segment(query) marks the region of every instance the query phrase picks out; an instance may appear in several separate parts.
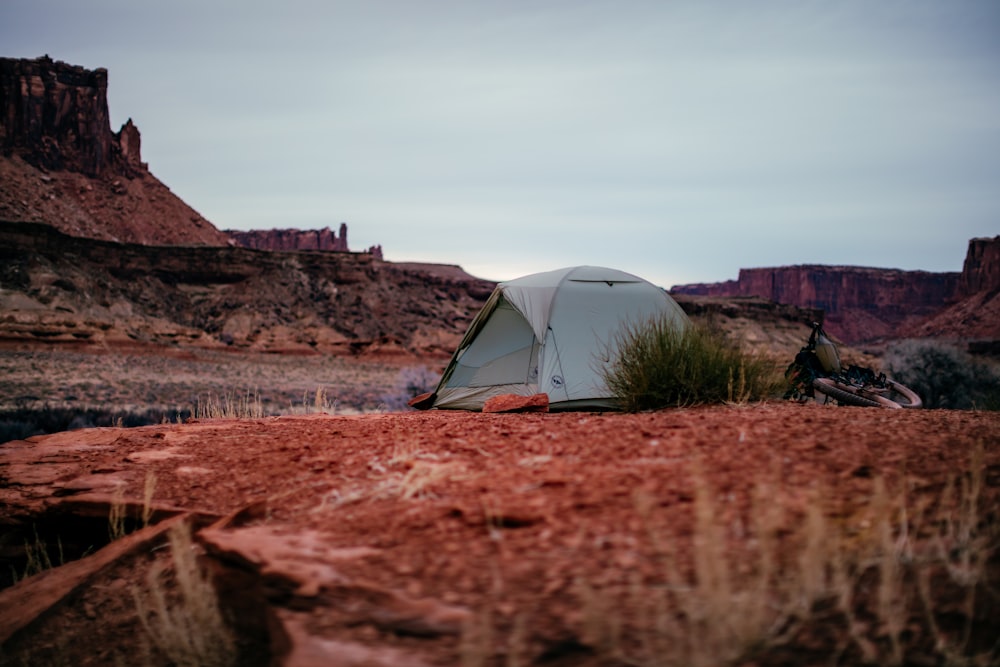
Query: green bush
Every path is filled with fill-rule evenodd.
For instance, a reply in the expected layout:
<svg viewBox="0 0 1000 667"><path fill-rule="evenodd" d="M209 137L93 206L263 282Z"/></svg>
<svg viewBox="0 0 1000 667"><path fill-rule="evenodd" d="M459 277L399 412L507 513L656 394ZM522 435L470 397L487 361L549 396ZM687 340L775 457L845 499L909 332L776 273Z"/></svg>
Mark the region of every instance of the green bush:
<svg viewBox="0 0 1000 667"><path fill-rule="evenodd" d="M746 352L720 332L704 326L692 325L679 329L668 319L654 319L643 324L627 327L615 340L616 355L609 355L613 360L602 368L605 382L626 411L634 411L727 402L743 403L770 397L780 392L781 377L774 362L763 355Z"/></svg>
<svg viewBox="0 0 1000 667"><path fill-rule="evenodd" d="M955 346L931 340L907 340L892 345L887 350L883 363L888 374L920 395L925 408L1000 410L1000 376L991 368Z"/></svg>

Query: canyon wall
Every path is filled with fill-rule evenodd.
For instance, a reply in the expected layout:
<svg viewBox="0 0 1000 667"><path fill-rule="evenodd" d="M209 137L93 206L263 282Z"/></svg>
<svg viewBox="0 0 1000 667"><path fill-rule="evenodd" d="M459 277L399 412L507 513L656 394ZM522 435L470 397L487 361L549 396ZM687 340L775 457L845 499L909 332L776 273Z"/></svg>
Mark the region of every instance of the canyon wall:
<svg viewBox="0 0 1000 667"><path fill-rule="evenodd" d="M925 319L958 300L961 274L845 266L797 265L783 267L740 269L738 280L706 285L702 284L676 286L671 291L680 294L702 294L714 296L757 296L779 303L822 310L825 314L824 325L830 333L848 343L859 343L893 336L896 330L911 323Z"/></svg>
<svg viewBox="0 0 1000 667"><path fill-rule="evenodd" d="M342 223L338 234L328 227L317 230L277 229L240 231L236 230L225 230L238 246L255 249L278 251L316 250L345 252L349 251L347 240L347 223Z"/></svg>
<svg viewBox="0 0 1000 667"><path fill-rule="evenodd" d="M961 299L922 322L901 330L900 335L917 338L932 337L964 342L971 352L996 355L1000 356L1000 235L992 238L977 238L970 241L960 280L959 290Z"/></svg>
<svg viewBox="0 0 1000 667"><path fill-rule="evenodd" d="M278 251L319 251L350 252L347 239L347 223L341 223L338 234L328 227L316 230L282 229L252 230L247 231L235 230L225 230L237 246L261 250ZM366 252L382 260L382 248L377 245L369 248Z"/></svg>
<svg viewBox="0 0 1000 667"><path fill-rule="evenodd" d="M1000 317L993 315L991 303L1000 289L1000 237L971 240L962 272L932 272L845 266L810 265L741 269L737 279L718 283L681 285L673 287L671 293L686 295L761 297L779 303L823 310L827 330L842 340L853 344L907 336L934 336L968 340L1000 338ZM958 321L954 318L938 321L939 315L956 309L964 313ZM965 303L971 299L976 302L975 307Z"/></svg>
<svg viewBox="0 0 1000 667"><path fill-rule="evenodd" d="M451 265L394 264L365 253L268 252L232 246L154 246L118 243L67 236L46 225L0 221L0 347L26 348L40 344L109 349L164 345L240 351L344 354L401 353L448 357L493 289L495 283L478 279Z"/></svg>
<svg viewBox="0 0 1000 667"><path fill-rule="evenodd" d="M102 68L90 70L44 57L33 59L0 58L0 218L48 224L74 236L124 242L165 245L226 245L230 239L150 174L141 156L141 134L130 118L117 133L111 131L107 98L108 72Z"/></svg>
<svg viewBox="0 0 1000 667"><path fill-rule="evenodd" d="M964 297L984 291L995 291L1000 289L1000 235L992 238L977 238L970 240L966 258L964 262L961 281L961 289Z"/></svg>
<svg viewBox="0 0 1000 667"><path fill-rule="evenodd" d="M29 164L47 170L73 170L91 176L98 176L110 172L120 175L134 175L141 166L138 150L138 133L126 133L126 144L134 140L135 144L122 151L121 134L111 133L107 100L108 74L106 69L91 70L52 61L48 56L32 60L0 58L0 110L2 114L0 140L5 156L17 151Z"/></svg>

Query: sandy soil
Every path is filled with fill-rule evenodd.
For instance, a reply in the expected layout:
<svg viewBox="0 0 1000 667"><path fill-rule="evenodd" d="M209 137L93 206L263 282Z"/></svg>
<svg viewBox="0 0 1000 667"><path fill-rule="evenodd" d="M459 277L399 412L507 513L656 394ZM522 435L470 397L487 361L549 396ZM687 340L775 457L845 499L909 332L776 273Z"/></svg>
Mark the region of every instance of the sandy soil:
<svg viewBox="0 0 1000 667"><path fill-rule="evenodd" d="M977 664L997 664L1000 629L1000 413L901 411L783 403L669 410L645 414L480 414L433 412L351 416L315 415L80 430L0 446L0 515L8 564L22 568L13 554L19 540L53 543L60 534L68 553L107 529L110 507L125 507L136 529L145 504L154 524L95 552L0 591L0 664L171 664L139 622L134 594L148 598L150 570L171 565L171 549L163 548L165 527L171 521L193 522L197 552L213 579L242 664L329 665L676 665L936 664L976 655ZM176 608L191 611L167 576L163 581Z"/></svg>

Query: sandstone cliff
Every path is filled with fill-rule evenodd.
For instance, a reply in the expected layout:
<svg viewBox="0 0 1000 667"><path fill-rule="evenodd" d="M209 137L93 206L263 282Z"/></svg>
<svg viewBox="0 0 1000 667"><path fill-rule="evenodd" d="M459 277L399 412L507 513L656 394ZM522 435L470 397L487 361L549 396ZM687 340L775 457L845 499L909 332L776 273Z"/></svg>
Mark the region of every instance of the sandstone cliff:
<svg viewBox="0 0 1000 667"><path fill-rule="evenodd" d="M1000 235L992 238L977 238L970 241L959 284L960 300L924 321L901 331L901 335L920 338L933 337L967 342L970 351L995 354L1000 354Z"/></svg>
<svg viewBox="0 0 1000 667"><path fill-rule="evenodd" d="M449 356L494 285L452 266L391 264L364 253L268 252L236 247L138 245L70 237L42 224L0 223L0 343L17 348L40 343L114 348L153 345L166 345L271 352L320 352L333 354L379 352Z"/></svg>
<svg viewBox="0 0 1000 667"><path fill-rule="evenodd" d="M138 134L134 127L125 133L113 134L110 128L107 100L108 73L106 69L87 70L43 57L33 60L0 59L0 99L3 111L3 125L0 131L4 153L8 155L16 150L32 165L47 170L74 170L89 176L100 176L109 172L119 175L135 176L142 169L138 149Z"/></svg>
<svg viewBox="0 0 1000 667"><path fill-rule="evenodd" d="M964 262L961 280L961 289L964 296L968 296L981 292L996 292L1000 287L1000 235L992 238L978 238L970 240L966 258Z"/></svg>
<svg viewBox="0 0 1000 667"><path fill-rule="evenodd" d="M981 349L984 341L1000 341L1000 241L999 237L971 239L962 272L933 272L842 266L807 265L764 268L741 269L738 279L719 283L681 285L671 288L673 294L723 297L758 296L779 303L823 310L827 330L845 342L858 343L905 337L935 337L978 342Z"/></svg>
<svg viewBox="0 0 1000 667"><path fill-rule="evenodd" d="M758 296L780 303L823 310L825 314L825 326L829 332L846 342L856 343L894 336L897 329L910 323L924 320L958 299L960 273L938 273L844 266L800 265L771 268L740 269L738 280L711 285L676 285L671 291L680 294L705 294L715 296Z"/></svg>
<svg viewBox="0 0 1000 667"><path fill-rule="evenodd" d="M150 173L141 156L141 134L130 118L118 132L111 131L107 98L108 74L106 69L89 70L43 57L35 59L0 58L0 218L50 224L70 235L131 243L225 245L230 239L175 195Z"/></svg>
<svg viewBox="0 0 1000 667"><path fill-rule="evenodd" d="M327 227L317 230L281 229L255 230L244 231L236 230L225 230L237 245L254 249L280 251L313 250L345 252L349 251L347 240L347 223L341 223L339 234Z"/></svg>
<svg viewBox="0 0 1000 667"><path fill-rule="evenodd" d="M252 230L247 231L235 230L225 230L236 245L253 249L275 251L302 251L306 250L344 252L349 252L347 237L347 223L341 223L338 234L328 227L316 230L282 229ZM382 246L372 246L366 252L373 255L378 259L382 259Z"/></svg>

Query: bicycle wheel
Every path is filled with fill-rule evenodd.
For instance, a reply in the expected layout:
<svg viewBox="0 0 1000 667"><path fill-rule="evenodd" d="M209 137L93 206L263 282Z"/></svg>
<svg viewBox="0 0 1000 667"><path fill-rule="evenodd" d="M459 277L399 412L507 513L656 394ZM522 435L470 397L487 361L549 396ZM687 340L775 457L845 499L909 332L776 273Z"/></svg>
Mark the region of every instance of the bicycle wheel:
<svg viewBox="0 0 1000 667"><path fill-rule="evenodd" d="M834 399L843 404L865 407L883 407L895 409L901 409L902 405L877 394L866 392L852 385L838 382L830 378L816 378L813 382L814 389Z"/></svg>
<svg viewBox="0 0 1000 667"><path fill-rule="evenodd" d="M910 409L918 409L922 407L922 402L919 396L913 391L907 387L891 379L887 379L886 382L890 390L890 394L886 397L902 407Z"/></svg>

